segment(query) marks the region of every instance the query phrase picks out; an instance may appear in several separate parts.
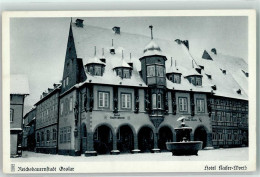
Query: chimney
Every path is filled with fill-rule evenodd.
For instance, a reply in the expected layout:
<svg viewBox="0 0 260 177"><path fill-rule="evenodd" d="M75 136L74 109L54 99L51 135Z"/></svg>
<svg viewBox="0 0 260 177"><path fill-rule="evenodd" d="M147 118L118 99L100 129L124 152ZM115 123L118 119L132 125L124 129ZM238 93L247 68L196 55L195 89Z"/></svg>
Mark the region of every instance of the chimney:
<svg viewBox="0 0 260 177"><path fill-rule="evenodd" d="M217 55L217 52L215 48L212 48L211 51L213 53L216 55Z"/></svg>
<svg viewBox="0 0 260 177"><path fill-rule="evenodd" d="M116 26L115 26L111 29L116 33L114 34L119 34L120 36L120 27Z"/></svg>
<svg viewBox="0 0 260 177"><path fill-rule="evenodd" d="M110 52L113 56L115 53L115 49L113 45L113 38L112 41L112 47L110 48Z"/></svg>
<svg viewBox="0 0 260 177"><path fill-rule="evenodd" d="M83 27L83 21L85 20L80 19L76 19L76 26L79 27Z"/></svg>
<svg viewBox="0 0 260 177"><path fill-rule="evenodd" d="M128 62L129 66L133 68L133 63L131 57L131 52L130 54L130 61Z"/></svg>
<svg viewBox="0 0 260 177"><path fill-rule="evenodd" d="M181 42L187 47L188 51L189 49L189 44L188 40L185 40Z"/></svg>

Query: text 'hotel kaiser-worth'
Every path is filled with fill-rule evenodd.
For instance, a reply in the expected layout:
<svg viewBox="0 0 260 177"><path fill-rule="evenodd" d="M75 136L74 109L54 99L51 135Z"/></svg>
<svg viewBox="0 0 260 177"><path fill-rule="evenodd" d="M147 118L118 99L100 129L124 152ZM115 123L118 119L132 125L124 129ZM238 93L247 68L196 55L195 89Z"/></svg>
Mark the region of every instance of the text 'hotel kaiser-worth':
<svg viewBox="0 0 260 177"><path fill-rule="evenodd" d="M85 154L86 156L109 153L114 154L122 153L152 152L165 151L166 147L165 143L169 141L180 141L173 130L181 124L177 119L184 115L186 124L192 128L190 139L203 141L203 148L222 147L247 146L248 142L248 74L247 65L243 59L224 55L215 48L202 51L202 58L194 58L189 50L189 44L188 40L175 39L164 40L159 38L153 39L153 26L149 26L151 33L151 37L121 32L120 27L114 26L111 30L84 24L82 19L70 23L69 33L63 74L62 83L49 90L36 105L36 151L40 152L76 155ZM47 104L43 103L49 100Z"/></svg>

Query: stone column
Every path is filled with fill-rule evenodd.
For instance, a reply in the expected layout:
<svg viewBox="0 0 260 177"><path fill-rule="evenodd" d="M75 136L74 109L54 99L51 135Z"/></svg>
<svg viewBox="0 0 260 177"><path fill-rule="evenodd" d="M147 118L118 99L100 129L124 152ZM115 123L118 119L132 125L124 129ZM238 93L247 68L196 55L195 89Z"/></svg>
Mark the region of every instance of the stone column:
<svg viewBox="0 0 260 177"><path fill-rule="evenodd" d="M154 134L154 148L152 150L153 153L157 153L161 151L160 150L158 147L158 134L156 131Z"/></svg>
<svg viewBox="0 0 260 177"><path fill-rule="evenodd" d="M121 153L119 152L121 151L117 150L117 136L115 135L113 135L113 149L110 153L112 154L110 155L117 155Z"/></svg>
<svg viewBox="0 0 260 177"><path fill-rule="evenodd" d="M132 153L139 153L140 151L138 148L138 137L135 133L134 136L134 150L133 148Z"/></svg>
<svg viewBox="0 0 260 177"><path fill-rule="evenodd" d="M92 132L87 132L87 150L85 151L85 155L86 157L91 156L97 156L97 153L94 149L94 148L93 134L95 133Z"/></svg>

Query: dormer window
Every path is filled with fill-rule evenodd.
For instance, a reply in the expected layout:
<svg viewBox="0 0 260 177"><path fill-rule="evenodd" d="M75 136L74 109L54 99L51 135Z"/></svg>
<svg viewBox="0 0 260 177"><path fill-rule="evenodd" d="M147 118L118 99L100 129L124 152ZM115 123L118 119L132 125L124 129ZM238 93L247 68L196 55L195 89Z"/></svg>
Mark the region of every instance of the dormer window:
<svg viewBox="0 0 260 177"><path fill-rule="evenodd" d="M181 83L181 78L180 74L173 74L173 83Z"/></svg>
<svg viewBox="0 0 260 177"><path fill-rule="evenodd" d="M117 68L116 71L117 76L121 77L122 78L130 78L131 77L131 73L130 69L126 68Z"/></svg>
<svg viewBox="0 0 260 177"><path fill-rule="evenodd" d="M186 77L190 83L196 86L202 86L202 76L188 76Z"/></svg>
<svg viewBox="0 0 260 177"><path fill-rule="evenodd" d="M116 26L111 29L116 33L114 34L120 34L120 27Z"/></svg>
<svg viewBox="0 0 260 177"><path fill-rule="evenodd" d="M123 72L123 78L130 78L130 73L129 69L124 69Z"/></svg>
<svg viewBox="0 0 260 177"><path fill-rule="evenodd" d="M241 89L238 89L237 92L239 94L241 94Z"/></svg>
<svg viewBox="0 0 260 177"><path fill-rule="evenodd" d="M101 76L101 66L95 66L95 71L94 75L99 76Z"/></svg>

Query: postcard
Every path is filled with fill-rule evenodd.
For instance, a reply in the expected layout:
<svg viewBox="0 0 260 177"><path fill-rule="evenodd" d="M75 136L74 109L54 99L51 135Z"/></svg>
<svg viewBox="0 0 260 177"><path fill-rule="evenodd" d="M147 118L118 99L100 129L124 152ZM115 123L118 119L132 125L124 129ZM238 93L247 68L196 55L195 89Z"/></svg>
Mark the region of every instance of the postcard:
<svg viewBox="0 0 260 177"><path fill-rule="evenodd" d="M2 129L3 139L3 156L4 172L13 174L38 173L97 173L182 172L251 172L256 171L256 10L182 10L132 11L16 11L3 13L3 125Z"/></svg>

